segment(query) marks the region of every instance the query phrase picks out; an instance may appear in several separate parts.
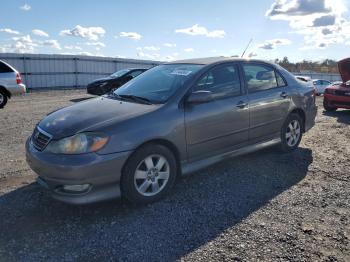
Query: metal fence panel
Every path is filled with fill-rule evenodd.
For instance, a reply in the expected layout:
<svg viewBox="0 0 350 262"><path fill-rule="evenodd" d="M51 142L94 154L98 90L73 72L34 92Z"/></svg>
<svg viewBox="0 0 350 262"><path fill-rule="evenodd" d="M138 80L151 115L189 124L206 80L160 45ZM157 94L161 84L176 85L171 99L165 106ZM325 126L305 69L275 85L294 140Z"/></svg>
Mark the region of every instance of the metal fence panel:
<svg viewBox="0 0 350 262"><path fill-rule="evenodd" d="M149 68L161 63L157 61L126 59L102 57L63 55L27 54L0 53L0 59L14 66L22 75L24 83L31 89L54 88L74 88L85 87L87 84L95 79L105 77L121 69L138 67L143 68Z"/></svg>

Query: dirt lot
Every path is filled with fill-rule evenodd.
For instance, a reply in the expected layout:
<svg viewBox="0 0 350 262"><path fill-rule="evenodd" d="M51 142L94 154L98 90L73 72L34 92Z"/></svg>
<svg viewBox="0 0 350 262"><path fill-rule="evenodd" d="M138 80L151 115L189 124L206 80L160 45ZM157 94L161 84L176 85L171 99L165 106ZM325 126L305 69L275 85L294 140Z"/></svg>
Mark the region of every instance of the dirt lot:
<svg viewBox="0 0 350 262"><path fill-rule="evenodd" d="M179 260L286 261L350 261L350 111L341 110L330 114L319 108L316 126L304 136L300 148L293 153L283 154L272 148L226 161L180 180L176 185L170 196L163 201L144 207L133 207L120 200L80 207L68 205L54 201L34 181L35 175L28 167L25 161L24 146L25 140L31 133L36 123L49 112L87 97L83 91L57 91L30 94L12 99L4 110L0 110L0 261L81 260L160 261Z"/></svg>

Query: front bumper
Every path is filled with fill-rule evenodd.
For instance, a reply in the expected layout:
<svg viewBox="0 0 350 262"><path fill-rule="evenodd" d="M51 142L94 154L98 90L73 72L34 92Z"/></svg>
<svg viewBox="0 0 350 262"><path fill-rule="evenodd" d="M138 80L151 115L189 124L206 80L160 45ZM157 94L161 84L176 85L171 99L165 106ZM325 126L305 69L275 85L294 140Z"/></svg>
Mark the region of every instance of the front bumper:
<svg viewBox="0 0 350 262"><path fill-rule="evenodd" d="M326 94L325 93L324 98L330 106L340 108L350 109L350 96L334 95L330 94Z"/></svg>
<svg viewBox="0 0 350 262"><path fill-rule="evenodd" d="M27 162L33 171L39 175L38 182L52 193L53 198L71 204L85 204L120 197L120 180L123 167L132 151L102 155L93 153L78 155L57 155L38 151L32 145L29 138L26 143L26 156ZM79 192L68 191L63 188L64 185L89 185L89 189Z"/></svg>
<svg viewBox="0 0 350 262"><path fill-rule="evenodd" d="M15 84L17 85L9 86L6 87L7 89L11 94L11 96L14 95L18 95L27 93L26 92L26 86L23 84Z"/></svg>

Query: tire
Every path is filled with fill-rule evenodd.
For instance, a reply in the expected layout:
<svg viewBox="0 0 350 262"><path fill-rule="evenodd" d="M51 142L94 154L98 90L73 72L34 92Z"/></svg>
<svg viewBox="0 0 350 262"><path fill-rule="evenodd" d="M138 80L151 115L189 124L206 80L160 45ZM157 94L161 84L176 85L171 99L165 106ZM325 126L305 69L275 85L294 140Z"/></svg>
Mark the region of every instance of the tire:
<svg viewBox="0 0 350 262"><path fill-rule="evenodd" d="M123 169L121 181L121 188L122 196L132 203L135 204L148 204L162 199L171 189L176 179L177 169L177 162L174 155L167 147L156 144L148 144L137 150L129 159ZM157 166L160 160L162 164L158 170Z"/></svg>
<svg viewBox="0 0 350 262"><path fill-rule="evenodd" d="M328 101L325 99L323 101L323 106L325 110L326 111L330 111L328 112L335 111L338 109L335 107L330 106Z"/></svg>
<svg viewBox="0 0 350 262"><path fill-rule="evenodd" d="M284 152L290 152L296 149L299 145L302 138L303 126L303 121L299 114L293 113L288 116L283 125L281 129L281 150Z"/></svg>
<svg viewBox="0 0 350 262"><path fill-rule="evenodd" d="M8 99L7 95L1 90L0 91L0 109L3 108L4 108L4 107L7 103Z"/></svg>

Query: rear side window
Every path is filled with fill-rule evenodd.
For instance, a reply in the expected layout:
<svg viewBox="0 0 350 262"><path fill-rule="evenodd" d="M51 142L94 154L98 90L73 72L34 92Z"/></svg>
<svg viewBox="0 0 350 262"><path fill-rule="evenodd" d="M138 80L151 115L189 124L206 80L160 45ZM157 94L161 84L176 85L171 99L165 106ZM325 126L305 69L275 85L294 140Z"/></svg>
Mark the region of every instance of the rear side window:
<svg viewBox="0 0 350 262"><path fill-rule="evenodd" d="M6 73L13 72L13 71L10 67L5 64L1 62L0 63L0 73Z"/></svg>
<svg viewBox="0 0 350 262"><path fill-rule="evenodd" d="M278 87L283 87L287 86L287 83L286 82L279 72L276 72L276 76Z"/></svg>
<svg viewBox="0 0 350 262"><path fill-rule="evenodd" d="M244 74L247 85L250 94L251 93L266 90L274 88L279 87L276 76L275 71L272 67L267 66L263 65L245 64L243 66Z"/></svg>
<svg viewBox="0 0 350 262"><path fill-rule="evenodd" d="M206 91L210 91L218 98L237 96L241 94L241 88L239 76L237 66L232 64L230 65L226 65L218 66L212 69L201 78L194 87L194 91L198 91L201 90Z"/></svg>
<svg viewBox="0 0 350 262"><path fill-rule="evenodd" d="M129 75L130 75L134 78L144 72L145 71L139 70L135 70L137 71L134 71L128 74Z"/></svg>

